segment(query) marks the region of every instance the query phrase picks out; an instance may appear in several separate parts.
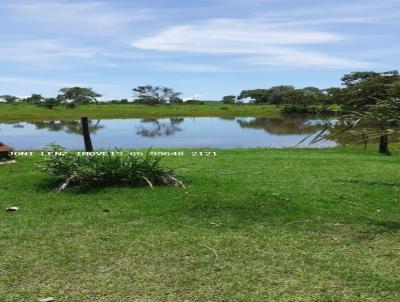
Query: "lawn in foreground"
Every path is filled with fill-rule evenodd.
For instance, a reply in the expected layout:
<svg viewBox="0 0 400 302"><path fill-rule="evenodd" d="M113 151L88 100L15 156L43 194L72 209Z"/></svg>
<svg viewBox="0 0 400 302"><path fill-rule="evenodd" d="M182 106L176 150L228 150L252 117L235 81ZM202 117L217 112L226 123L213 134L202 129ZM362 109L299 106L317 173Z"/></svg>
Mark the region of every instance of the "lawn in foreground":
<svg viewBox="0 0 400 302"><path fill-rule="evenodd" d="M0 121L18 121L27 119L32 120L37 119L42 120L67 119L78 118L85 116L92 118L142 118L198 116L279 116L281 109L271 105L257 105L251 104L241 105L223 104L215 102L215 104L211 103L207 103L202 105L185 104L173 105L158 105L154 106L131 104L97 104L81 105L73 109L69 109L62 106L52 109L25 104L13 105L0 103Z"/></svg>
<svg viewBox="0 0 400 302"><path fill-rule="evenodd" d="M21 210L11 213L0 210L0 301L33 301L40 297L54 296L57 301L314 301L400 301L400 206L400 156L382 156L353 149L308 150L304 149L245 149L240 150L219 150L217 158L201 157L166 158L164 162L179 168L178 173L188 185L187 189L165 187L130 189L112 188L84 193L68 192L57 194L49 191L45 184L46 176L34 168L39 159L20 159L17 164L0 166L0 207L18 206Z"/></svg>

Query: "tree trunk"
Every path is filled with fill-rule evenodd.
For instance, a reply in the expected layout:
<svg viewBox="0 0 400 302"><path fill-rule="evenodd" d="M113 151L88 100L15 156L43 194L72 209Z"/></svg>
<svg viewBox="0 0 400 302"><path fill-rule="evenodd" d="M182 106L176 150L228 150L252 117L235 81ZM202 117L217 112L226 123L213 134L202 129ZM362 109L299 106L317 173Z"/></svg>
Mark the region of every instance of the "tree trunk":
<svg viewBox="0 0 400 302"><path fill-rule="evenodd" d="M93 150L92 142L91 141L89 127L88 122L88 118L86 117L81 117L82 130L83 138L84 136L85 151L88 152L92 152Z"/></svg>
<svg viewBox="0 0 400 302"><path fill-rule="evenodd" d="M389 146L389 139L387 134L380 136L379 147L379 153L384 154L390 155Z"/></svg>

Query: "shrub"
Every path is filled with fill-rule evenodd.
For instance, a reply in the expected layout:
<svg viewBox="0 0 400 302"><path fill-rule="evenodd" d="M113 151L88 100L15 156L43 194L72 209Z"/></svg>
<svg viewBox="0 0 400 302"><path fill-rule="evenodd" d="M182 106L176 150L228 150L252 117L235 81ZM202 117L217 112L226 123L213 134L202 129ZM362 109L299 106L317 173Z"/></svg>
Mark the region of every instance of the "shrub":
<svg viewBox="0 0 400 302"><path fill-rule="evenodd" d="M227 104L235 104L236 100L236 96L234 95L227 95L229 96L224 96L222 100L222 103Z"/></svg>
<svg viewBox="0 0 400 302"><path fill-rule="evenodd" d="M60 100L55 98L44 98L38 105L38 106L43 107L50 109L54 109L56 107L60 105Z"/></svg>
<svg viewBox="0 0 400 302"><path fill-rule="evenodd" d="M203 105L204 103L203 101L195 100L188 100L183 103L185 104L192 104L199 105Z"/></svg>
<svg viewBox="0 0 400 302"><path fill-rule="evenodd" d="M314 114L318 112L319 111L315 108L309 107L289 106L285 106L282 110L282 113L298 113L307 114L305 113Z"/></svg>
<svg viewBox="0 0 400 302"><path fill-rule="evenodd" d="M67 104L66 102L65 107L69 109L73 109L76 108L76 104L72 102L68 103Z"/></svg>
<svg viewBox="0 0 400 302"><path fill-rule="evenodd" d="M182 182L173 176L172 170L161 166L160 163L161 157L150 156L150 149L144 157L126 154L118 155L114 155L109 150L105 156L84 156L73 153L65 152L65 149L57 145L50 145L52 152L64 152L64 155L52 156L45 160L43 170L56 179L61 184L58 191L61 191L68 187L90 188L99 187L122 186L128 187L145 186L150 186L151 188L156 185L184 186Z"/></svg>

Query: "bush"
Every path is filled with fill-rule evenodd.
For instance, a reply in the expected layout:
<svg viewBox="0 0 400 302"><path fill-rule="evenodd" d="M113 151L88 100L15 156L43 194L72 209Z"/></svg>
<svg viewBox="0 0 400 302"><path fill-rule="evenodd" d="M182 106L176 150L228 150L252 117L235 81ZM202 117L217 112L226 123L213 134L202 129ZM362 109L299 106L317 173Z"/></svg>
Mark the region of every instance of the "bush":
<svg viewBox="0 0 400 302"><path fill-rule="evenodd" d="M304 114L306 113L310 114L314 114L318 113L318 110L316 108L308 107L289 106L288 106L286 106L282 109L282 113L300 113Z"/></svg>
<svg viewBox="0 0 400 302"><path fill-rule="evenodd" d="M44 107L49 109L53 109L58 106L60 105L60 100L59 100L55 98L46 98L37 105L40 107Z"/></svg>
<svg viewBox="0 0 400 302"><path fill-rule="evenodd" d="M203 105L204 103L203 101L195 100L188 100L183 103L185 104L190 104Z"/></svg>
<svg viewBox="0 0 400 302"><path fill-rule="evenodd" d="M76 108L76 104L72 102L71 103L67 103L66 102L65 107L69 109L73 109Z"/></svg>
<svg viewBox="0 0 400 302"><path fill-rule="evenodd" d="M61 156L52 156L45 160L43 170L56 179L61 185L57 191L61 191L68 187L90 188L99 187L122 186L128 187L147 186L152 187L156 185L184 186L182 182L173 176L171 170L161 166L160 163L161 157L150 156L149 150L144 157L125 154L121 155L113 155L109 150L105 156L82 156L72 153L65 153ZM57 145L50 145L52 152L65 152L65 149Z"/></svg>

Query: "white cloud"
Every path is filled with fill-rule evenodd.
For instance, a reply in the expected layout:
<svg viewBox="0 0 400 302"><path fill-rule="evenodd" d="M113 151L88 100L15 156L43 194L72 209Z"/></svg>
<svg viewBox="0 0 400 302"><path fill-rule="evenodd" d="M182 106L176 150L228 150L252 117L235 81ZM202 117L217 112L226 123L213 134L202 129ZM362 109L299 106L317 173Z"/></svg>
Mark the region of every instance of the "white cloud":
<svg viewBox="0 0 400 302"><path fill-rule="evenodd" d="M65 87L72 87L76 86L85 87L96 87L103 88L101 87L107 88L112 87L114 86L109 84L105 84L85 83L60 81L54 80L25 78L21 77L16 77L0 76L0 83L24 84L39 85L43 86L58 87L60 88Z"/></svg>
<svg viewBox="0 0 400 302"><path fill-rule="evenodd" d="M271 65L295 67L319 67L323 66L325 68L369 68L375 65L369 62L349 60L351 59L340 58L315 52L310 52L299 50L288 49L284 50L283 49L278 53L271 53L270 56L259 56L249 57L241 59L241 61L251 64L258 65Z"/></svg>
<svg viewBox="0 0 400 302"><path fill-rule="evenodd" d="M221 66L205 64L199 64L179 63L157 62L151 62L144 65L147 66L158 71L177 72L221 72L226 71Z"/></svg>
<svg viewBox="0 0 400 302"><path fill-rule="evenodd" d="M132 45L137 48L154 50L184 52L207 53L264 53L266 48L287 45L319 44L339 41L344 39L344 37L332 33L310 30L306 30L287 28L283 25L269 24L264 21L260 20L222 19L217 19L193 25L183 25L170 27L151 37L139 39L133 42Z"/></svg>
<svg viewBox="0 0 400 302"><path fill-rule="evenodd" d="M255 20L235 19L216 19L191 25L172 26L152 36L133 41L132 46L141 49L169 52L215 54L255 55L262 56L262 60L254 58L245 59L246 63L257 64L268 64L289 66L287 65L306 66L335 67L342 68L367 66L369 63L331 56L312 50L308 51L299 47L309 46L314 47L320 44L332 43L347 40L345 36L329 32L306 29L291 26L284 23L275 23L262 19Z"/></svg>
<svg viewBox="0 0 400 302"><path fill-rule="evenodd" d="M129 25L134 22L150 18L151 14L146 14L144 10L138 10L134 12L130 10L125 10L121 7L109 5L104 2L85 2L77 3L57 1L39 1L35 3L30 2L21 4L12 4L7 7L14 13L14 17L22 22L26 22L30 23L35 27L41 27L48 31L61 31L65 33L72 33L82 35L113 35L118 34Z"/></svg>
<svg viewBox="0 0 400 302"><path fill-rule="evenodd" d="M62 40L42 39L35 39L33 40L26 40L8 41L0 47L0 60L29 61L47 61L58 60L63 58L76 59L87 59L95 56L97 49L90 47L77 46Z"/></svg>

